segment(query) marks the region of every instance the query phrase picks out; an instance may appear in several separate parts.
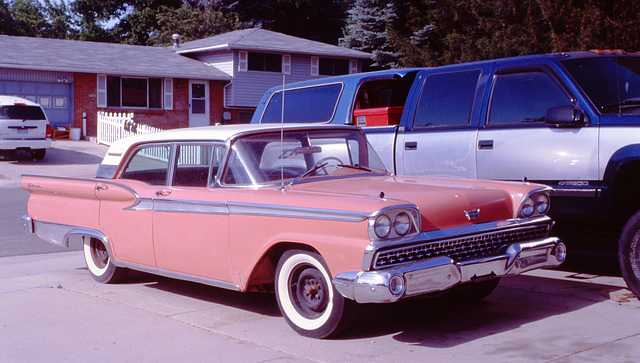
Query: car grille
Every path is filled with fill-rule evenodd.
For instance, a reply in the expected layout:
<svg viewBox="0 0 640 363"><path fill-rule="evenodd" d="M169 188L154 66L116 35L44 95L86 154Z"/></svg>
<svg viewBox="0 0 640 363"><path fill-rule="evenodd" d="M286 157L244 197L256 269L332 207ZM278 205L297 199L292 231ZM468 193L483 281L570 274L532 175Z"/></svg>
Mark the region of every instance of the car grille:
<svg viewBox="0 0 640 363"><path fill-rule="evenodd" d="M378 252L375 259L374 268L379 269L389 267L394 265L442 256L447 256L458 262L466 261L498 255L501 247L515 243L538 239L546 238L548 234L548 225L527 228L515 229L477 235L473 235L457 238L411 245Z"/></svg>

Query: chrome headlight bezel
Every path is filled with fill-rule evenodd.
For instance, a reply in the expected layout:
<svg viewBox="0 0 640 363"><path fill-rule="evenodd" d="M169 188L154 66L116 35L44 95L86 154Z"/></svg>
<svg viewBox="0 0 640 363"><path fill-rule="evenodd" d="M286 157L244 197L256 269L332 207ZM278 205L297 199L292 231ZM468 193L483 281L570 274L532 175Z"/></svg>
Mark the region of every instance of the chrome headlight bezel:
<svg viewBox="0 0 640 363"><path fill-rule="evenodd" d="M528 193L520 205L517 215L518 218L528 218L542 216L546 215L550 208L550 196L553 190L552 188L543 188L541 189L535 190Z"/></svg>
<svg viewBox="0 0 640 363"><path fill-rule="evenodd" d="M400 207L392 207L383 209L378 211L369 217L369 236L372 241L383 240L389 240L397 238L402 238L415 235L419 233L421 229L420 214L416 206L404 206Z"/></svg>

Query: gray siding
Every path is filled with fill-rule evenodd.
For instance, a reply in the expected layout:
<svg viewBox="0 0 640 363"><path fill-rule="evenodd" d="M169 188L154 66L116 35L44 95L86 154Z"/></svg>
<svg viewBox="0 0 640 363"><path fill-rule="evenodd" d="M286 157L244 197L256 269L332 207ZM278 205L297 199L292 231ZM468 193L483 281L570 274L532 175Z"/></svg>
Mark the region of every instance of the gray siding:
<svg viewBox="0 0 640 363"><path fill-rule="evenodd" d="M231 76L235 75L234 74L234 62L233 51L229 50L229 51L210 53L202 55L197 58L198 60L216 68L225 73Z"/></svg>
<svg viewBox="0 0 640 363"><path fill-rule="evenodd" d="M239 52L235 50L233 55L234 61L234 79L232 85L227 88L225 94L226 105L230 107L256 107L264 93L269 89L283 84L283 74L274 72L262 72L254 71L238 72L238 64ZM285 76L285 81L287 84L306 80L327 77L325 76L311 76L311 56L307 55L291 54L291 74Z"/></svg>

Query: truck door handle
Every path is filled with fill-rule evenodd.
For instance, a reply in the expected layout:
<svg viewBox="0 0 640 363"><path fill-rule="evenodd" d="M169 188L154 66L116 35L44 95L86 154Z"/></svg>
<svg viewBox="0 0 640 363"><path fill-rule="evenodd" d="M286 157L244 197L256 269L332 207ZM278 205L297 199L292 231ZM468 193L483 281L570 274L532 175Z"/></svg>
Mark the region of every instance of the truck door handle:
<svg viewBox="0 0 640 363"><path fill-rule="evenodd" d="M415 141L411 141L413 142L406 142L405 145L405 150L417 150L417 142Z"/></svg>
<svg viewBox="0 0 640 363"><path fill-rule="evenodd" d="M159 190L155 192L156 196L167 196L171 194L171 191L167 190Z"/></svg>
<svg viewBox="0 0 640 363"><path fill-rule="evenodd" d="M478 149L493 149L493 145L494 141L492 140L480 140L478 144Z"/></svg>

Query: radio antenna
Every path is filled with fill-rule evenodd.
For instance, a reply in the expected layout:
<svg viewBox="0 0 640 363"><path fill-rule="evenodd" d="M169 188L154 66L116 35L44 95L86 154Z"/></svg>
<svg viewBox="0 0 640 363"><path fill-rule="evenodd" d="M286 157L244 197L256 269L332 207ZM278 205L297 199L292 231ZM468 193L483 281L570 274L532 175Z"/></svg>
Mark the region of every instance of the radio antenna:
<svg viewBox="0 0 640 363"><path fill-rule="evenodd" d="M281 122L281 130L280 135L281 139L280 148L280 158L283 159L284 157L283 143L284 127L284 115L285 107L284 109L285 93L285 73L282 76L282 87ZM285 190L284 185L284 163L282 159L280 163L281 181L281 190L283 191Z"/></svg>

